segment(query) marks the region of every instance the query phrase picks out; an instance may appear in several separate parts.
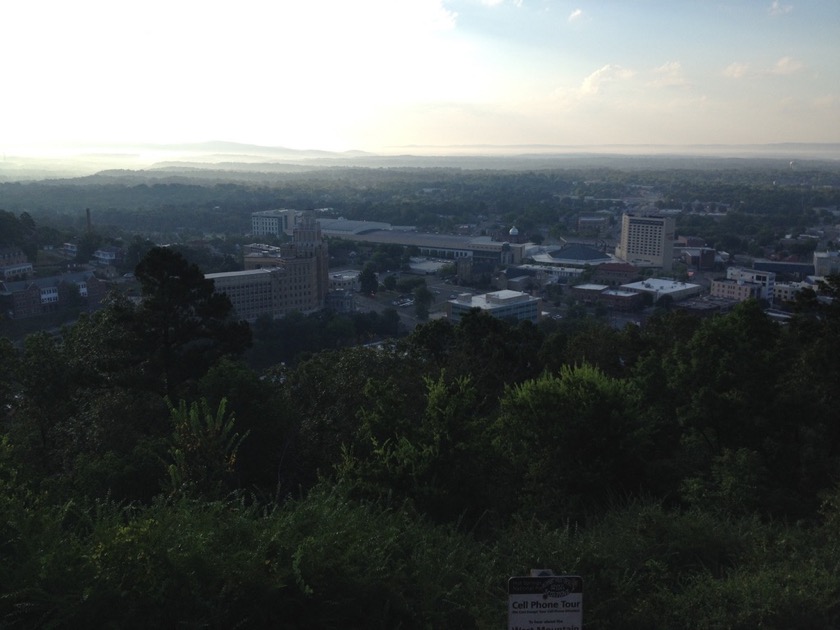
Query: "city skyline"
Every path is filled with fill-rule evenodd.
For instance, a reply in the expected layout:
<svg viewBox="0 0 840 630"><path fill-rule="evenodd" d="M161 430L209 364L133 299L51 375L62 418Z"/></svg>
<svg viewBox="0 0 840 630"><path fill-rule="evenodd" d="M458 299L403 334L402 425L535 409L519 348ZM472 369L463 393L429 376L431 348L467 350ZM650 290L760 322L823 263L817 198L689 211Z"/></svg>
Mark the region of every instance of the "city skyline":
<svg viewBox="0 0 840 630"><path fill-rule="evenodd" d="M5 61L0 116L0 150L13 152L58 144L180 143L216 140L300 149L398 151L413 147L536 145L688 145L840 142L840 4L834 0L717 2L647 0L620 2L521 0L384 0L281 2L250 0L239 2L112 3L96 0L71 2L7 2L0 9L0 51Z"/></svg>

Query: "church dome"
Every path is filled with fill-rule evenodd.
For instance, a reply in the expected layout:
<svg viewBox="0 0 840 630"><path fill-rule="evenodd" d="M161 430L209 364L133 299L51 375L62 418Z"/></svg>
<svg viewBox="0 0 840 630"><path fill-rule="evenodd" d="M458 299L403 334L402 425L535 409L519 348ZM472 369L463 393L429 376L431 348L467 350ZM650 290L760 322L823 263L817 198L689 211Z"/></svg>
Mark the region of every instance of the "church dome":
<svg viewBox="0 0 840 630"><path fill-rule="evenodd" d="M517 228L514 225L509 231L509 235L512 236L518 236L519 232Z"/></svg>

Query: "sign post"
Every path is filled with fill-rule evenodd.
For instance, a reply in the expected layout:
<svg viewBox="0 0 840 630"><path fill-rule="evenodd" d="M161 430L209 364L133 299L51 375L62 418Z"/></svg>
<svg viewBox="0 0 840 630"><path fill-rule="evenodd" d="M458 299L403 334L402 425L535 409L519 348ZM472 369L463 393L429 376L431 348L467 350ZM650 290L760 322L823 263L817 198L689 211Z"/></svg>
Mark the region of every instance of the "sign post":
<svg viewBox="0 0 840 630"><path fill-rule="evenodd" d="M508 630L582 630L582 612L583 579L579 576L557 575L533 577L510 577L508 584L509 601L508 606Z"/></svg>

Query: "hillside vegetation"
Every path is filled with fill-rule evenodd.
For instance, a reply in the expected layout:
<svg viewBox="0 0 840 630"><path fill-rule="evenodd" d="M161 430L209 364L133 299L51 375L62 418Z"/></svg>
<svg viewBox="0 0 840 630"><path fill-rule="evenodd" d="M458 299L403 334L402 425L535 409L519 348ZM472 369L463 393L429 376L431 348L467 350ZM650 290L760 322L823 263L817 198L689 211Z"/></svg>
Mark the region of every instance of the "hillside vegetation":
<svg viewBox="0 0 840 630"><path fill-rule="evenodd" d="M384 349L358 347L324 351L256 373L240 359L250 343L250 330L230 319L230 304L212 293L186 260L153 249L137 269L145 299L140 306L118 299L55 336L32 334L21 349L0 341L0 427L0 623L5 627L202 627L499 628L505 623L507 578L538 567L584 576L587 628L833 628L840 625L840 425L837 412L840 394L840 304L804 294L793 322L783 327L767 319L756 302L704 321L663 311L647 325L617 331L590 320L512 324L474 312L457 324L434 320ZM840 279L832 278L821 291L837 298Z"/></svg>

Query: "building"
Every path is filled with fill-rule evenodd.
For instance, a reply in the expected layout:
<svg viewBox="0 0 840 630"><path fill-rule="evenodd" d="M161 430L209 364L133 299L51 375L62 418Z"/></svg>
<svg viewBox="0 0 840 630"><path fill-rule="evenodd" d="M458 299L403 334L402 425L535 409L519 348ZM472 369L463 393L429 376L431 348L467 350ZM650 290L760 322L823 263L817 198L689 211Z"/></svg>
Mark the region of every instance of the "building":
<svg viewBox="0 0 840 630"><path fill-rule="evenodd" d="M703 290L702 286L698 284L693 284L670 279L650 278L645 280L633 283L621 285L622 289L634 291L651 295L655 304L662 297L667 296L675 302L687 299L700 294Z"/></svg>
<svg viewBox="0 0 840 630"><path fill-rule="evenodd" d="M598 302L613 310L622 311L634 311L642 309L644 304L643 295L639 292L621 289L605 289L598 297Z"/></svg>
<svg viewBox="0 0 840 630"><path fill-rule="evenodd" d="M752 299L760 299L762 288L761 284L726 278L728 279L718 279L712 280L710 291L711 296L740 302Z"/></svg>
<svg viewBox="0 0 840 630"><path fill-rule="evenodd" d="M680 302L674 306L674 308L698 317L709 317L730 311L737 305L738 301L709 295L705 295L695 298L691 298Z"/></svg>
<svg viewBox="0 0 840 630"><path fill-rule="evenodd" d="M63 255L69 258L75 258L78 254L78 245L70 242L65 242L60 249L60 250Z"/></svg>
<svg viewBox="0 0 840 630"><path fill-rule="evenodd" d="M815 275L815 267L813 263L804 263L798 262L757 259L752 261L752 268L757 271L774 272L777 276L777 278L782 277L789 279L803 280L808 277Z"/></svg>
<svg viewBox="0 0 840 630"><path fill-rule="evenodd" d="M114 246L105 246L95 251L93 255L93 260L96 264L104 266L110 265L115 266L121 264L125 255L121 248Z"/></svg>
<svg viewBox="0 0 840 630"><path fill-rule="evenodd" d="M19 247L0 247L0 267L4 267L28 262L27 257Z"/></svg>
<svg viewBox="0 0 840 630"><path fill-rule="evenodd" d="M782 304L788 302L795 302L797 293L807 288L814 289L814 286L806 282L777 282L775 286L774 297L774 302L777 304Z"/></svg>
<svg viewBox="0 0 840 630"><path fill-rule="evenodd" d="M814 251L813 257L814 275L821 276L826 276L840 273L840 251L832 251L818 252Z"/></svg>
<svg viewBox="0 0 840 630"><path fill-rule="evenodd" d="M599 233L604 230L609 226L610 214L602 213L600 214L594 214L582 215L578 217L577 228L579 232L590 232Z"/></svg>
<svg viewBox="0 0 840 630"><path fill-rule="evenodd" d="M329 273L329 292L340 291L346 291L359 292L361 287L359 279L360 275L360 271L350 270L343 271L334 271Z"/></svg>
<svg viewBox="0 0 840 630"><path fill-rule="evenodd" d="M86 271L57 276L10 282L0 281L0 301L3 313L11 319L25 319L51 312L74 307L89 311L98 309L107 292L107 284L94 276L92 272Z"/></svg>
<svg viewBox="0 0 840 630"><path fill-rule="evenodd" d="M536 323L540 319L541 309L541 300L525 293L509 290L501 290L481 295L474 295L470 293L462 293L456 299L447 301L447 316L454 321L458 321L467 313L474 309L480 309L497 318L503 319L528 320Z"/></svg>
<svg viewBox="0 0 840 630"><path fill-rule="evenodd" d="M324 308L329 285L328 270L329 257L326 243L322 239L319 225L312 216L306 214L294 228L292 241L284 244L270 257L272 265L243 271L208 274L207 278L213 280L216 291L227 294L240 318L252 321L261 316L276 318L284 316L293 311L308 313Z"/></svg>
<svg viewBox="0 0 840 630"><path fill-rule="evenodd" d="M641 267L656 267L667 271L671 270L673 263L673 248L675 236L675 221L673 217L654 214L647 214L625 213L622 217L622 225L620 241L615 250L616 257L628 263Z"/></svg>
<svg viewBox="0 0 840 630"><path fill-rule="evenodd" d="M0 275L2 275L2 280L20 280L30 277L34 272L34 268L32 264L28 262L21 263L17 263L0 267Z"/></svg>
<svg viewBox="0 0 840 630"><path fill-rule="evenodd" d="M616 262L614 258L602 250L583 243L567 243L559 248L542 248L542 252L534 252L529 255L536 264L566 267L592 267L607 263L612 263Z"/></svg>
<svg viewBox="0 0 840 630"><path fill-rule="evenodd" d="M592 283L584 283L569 288L568 291L572 297L585 303L592 304L597 302L601 293L610 287L607 285Z"/></svg>
<svg viewBox="0 0 840 630"><path fill-rule="evenodd" d="M255 212L251 214L252 227L251 231L254 236L268 235L279 236L290 233L295 226L297 214L295 210L285 209L270 210Z"/></svg>
<svg viewBox="0 0 840 630"><path fill-rule="evenodd" d="M761 287L759 293L758 298L763 299L772 304L774 299L774 295L776 274L774 272L760 271L739 267L728 267L726 275L726 279L747 283L757 284Z"/></svg>
<svg viewBox="0 0 840 630"><path fill-rule="evenodd" d="M257 243L247 245L243 246L243 266L245 270L275 267L282 264L282 253L280 247Z"/></svg>
<svg viewBox="0 0 840 630"><path fill-rule="evenodd" d="M417 249L417 253L421 256L458 262L468 260L480 268L483 262L493 266L518 264L523 261L528 244L494 240L488 236L468 236L422 233L409 226L392 226L387 223L320 218L319 220L324 236L371 244L394 244Z"/></svg>
<svg viewBox="0 0 840 630"><path fill-rule="evenodd" d="M626 263L604 263L597 266L592 273L592 281L595 283L606 284L611 286L624 284L632 281L640 277L640 272L638 268L633 265Z"/></svg>
<svg viewBox="0 0 840 630"><path fill-rule="evenodd" d="M717 252L714 248L700 247L683 247L676 250L680 259L687 267L699 270L713 270L718 263L718 256Z"/></svg>
<svg viewBox="0 0 840 630"><path fill-rule="evenodd" d="M213 281L215 291L226 294L232 304L238 318L249 321L253 321L262 316L273 318L283 316L279 309L281 301L280 295L283 289L284 281L282 267L253 269L233 272L225 272L208 274L204 277Z"/></svg>
<svg viewBox="0 0 840 630"><path fill-rule="evenodd" d="M26 256L20 248L16 247L0 247L0 280L19 280L27 278L34 273L33 265L29 262Z"/></svg>

